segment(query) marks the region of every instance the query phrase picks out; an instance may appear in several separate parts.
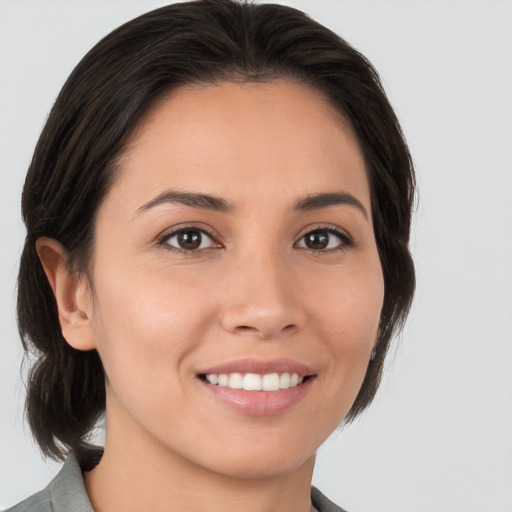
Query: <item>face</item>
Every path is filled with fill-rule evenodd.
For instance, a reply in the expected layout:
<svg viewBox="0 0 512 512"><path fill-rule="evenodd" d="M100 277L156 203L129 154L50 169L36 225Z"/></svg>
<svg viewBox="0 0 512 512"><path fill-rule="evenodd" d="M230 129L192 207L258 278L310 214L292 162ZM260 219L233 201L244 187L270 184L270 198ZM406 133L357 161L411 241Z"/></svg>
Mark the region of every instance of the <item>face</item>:
<svg viewBox="0 0 512 512"><path fill-rule="evenodd" d="M120 165L119 176L100 207L97 218L95 251L90 268L94 292L87 308L93 342L101 357L107 376L107 439L116 437L219 474L258 477L290 472L313 460L316 449L344 418L359 391L377 335L383 296L383 278L372 227L369 188L363 157L350 127L319 94L297 84L283 82L272 84L231 84L178 89L157 105L134 134Z"/></svg>

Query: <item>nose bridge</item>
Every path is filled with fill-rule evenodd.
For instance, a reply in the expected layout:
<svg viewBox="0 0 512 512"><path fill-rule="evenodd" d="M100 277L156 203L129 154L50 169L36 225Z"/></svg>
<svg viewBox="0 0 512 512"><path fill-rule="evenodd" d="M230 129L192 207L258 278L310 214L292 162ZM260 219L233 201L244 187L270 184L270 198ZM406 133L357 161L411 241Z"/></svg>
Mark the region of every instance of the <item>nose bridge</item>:
<svg viewBox="0 0 512 512"><path fill-rule="evenodd" d="M274 337L300 328L303 322L303 316L297 296L294 290L295 285L291 275L291 269L283 259L276 248L261 247L251 250L240 256L233 267L231 277L228 281L230 289L226 290L227 302L223 310L222 319L223 327L230 332L252 335L264 339Z"/></svg>

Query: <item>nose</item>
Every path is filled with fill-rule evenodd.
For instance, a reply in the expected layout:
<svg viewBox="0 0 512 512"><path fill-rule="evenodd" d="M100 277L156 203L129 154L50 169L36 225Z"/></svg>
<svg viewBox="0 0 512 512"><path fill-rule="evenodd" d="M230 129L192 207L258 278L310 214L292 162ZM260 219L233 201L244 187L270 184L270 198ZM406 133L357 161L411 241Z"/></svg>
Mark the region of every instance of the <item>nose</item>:
<svg viewBox="0 0 512 512"><path fill-rule="evenodd" d="M227 331L234 334L254 337L260 339L272 339L290 335L303 328L305 320L305 313L301 303L292 269L279 260L278 255L261 254L254 254L249 258L244 258L230 271L223 294L225 299L221 314L222 327Z"/></svg>

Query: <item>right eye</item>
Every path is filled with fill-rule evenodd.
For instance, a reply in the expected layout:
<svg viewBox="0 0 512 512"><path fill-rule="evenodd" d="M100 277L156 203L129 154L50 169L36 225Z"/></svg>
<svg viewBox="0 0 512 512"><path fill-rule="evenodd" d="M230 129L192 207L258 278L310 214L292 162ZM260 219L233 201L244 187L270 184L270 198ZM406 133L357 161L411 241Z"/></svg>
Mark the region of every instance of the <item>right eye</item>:
<svg viewBox="0 0 512 512"><path fill-rule="evenodd" d="M342 251L353 244L349 236L338 228L329 227L314 229L308 232L301 237L296 244L296 247L303 249L308 249L312 251L328 253L329 252Z"/></svg>
<svg viewBox="0 0 512 512"><path fill-rule="evenodd" d="M183 252L195 252L214 247L218 245L209 234L203 230L195 228L182 228L167 235L162 239L161 244L170 246L171 249Z"/></svg>

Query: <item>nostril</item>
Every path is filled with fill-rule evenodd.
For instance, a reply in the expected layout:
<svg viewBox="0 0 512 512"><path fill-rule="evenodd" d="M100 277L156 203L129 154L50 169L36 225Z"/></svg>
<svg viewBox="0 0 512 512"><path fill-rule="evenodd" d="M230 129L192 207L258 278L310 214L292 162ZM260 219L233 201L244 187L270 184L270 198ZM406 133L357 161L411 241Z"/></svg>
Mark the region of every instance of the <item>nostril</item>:
<svg viewBox="0 0 512 512"><path fill-rule="evenodd" d="M266 338L272 336L272 332L265 332L264 333L265 329L259 329L256 327L248 325L239 325L236 329L239 333L244 332L250 333L254 333L259 332L261 336ZM297 328L296 324L288 324L281 329L281 333L291 333Z"/></svg>
<svg viewBox="0 0 512 512"><path fill-rule="evenodd" d="M291 335L296 332L297 332L298 328L299 327L295 324L291 324L287 325L282 329L281 334L283 334L287 336Z"/></svg>

